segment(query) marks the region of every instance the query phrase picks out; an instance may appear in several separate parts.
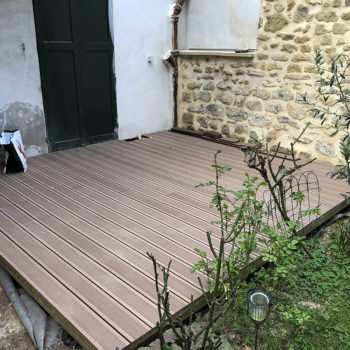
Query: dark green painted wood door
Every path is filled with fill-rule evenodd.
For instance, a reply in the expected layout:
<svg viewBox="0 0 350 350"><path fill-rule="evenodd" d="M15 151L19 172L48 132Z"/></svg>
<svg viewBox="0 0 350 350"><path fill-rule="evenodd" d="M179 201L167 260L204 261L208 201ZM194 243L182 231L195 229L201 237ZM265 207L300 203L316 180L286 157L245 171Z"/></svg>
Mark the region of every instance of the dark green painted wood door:
<svg viewBox="0 0 350 350"><path fill-rule="evenodd" d="M108 0L33 0L35 15L38 49L49 146L51 151L69 148L114 138L116 134L116 108L115 87L113 69L113 45L110 32L108 17Z"/></svg>

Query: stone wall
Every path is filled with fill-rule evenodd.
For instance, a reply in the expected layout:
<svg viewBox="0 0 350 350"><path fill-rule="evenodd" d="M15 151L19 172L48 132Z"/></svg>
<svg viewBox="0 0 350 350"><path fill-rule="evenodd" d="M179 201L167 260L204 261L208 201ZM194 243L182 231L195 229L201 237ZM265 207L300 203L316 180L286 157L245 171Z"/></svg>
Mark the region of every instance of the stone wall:
<svg viewBox="0 0 350 350"><path fill-rule="evenodd" d="M315 156L321 161L337 163L339 159L339 152L338 148L339 136L331 137L331 124L326 122L322 127L320 121L312 118L298 100L304 92L315 93L315 81L317 77L312 63L314 51L321 48L327 58L339 53L350 53L350 0L262 0L257 50L253 58L248 58L209 56L179 56L179 94L178 98L179 112L179 127L198 130L217 130L227 137L237 137L246 142L257 140L266 140L274 144L280 141L283 147L287 148L292 140L298 136L309 120L311 124L298 144L297 151L300 156L307 157Z"/></svg>

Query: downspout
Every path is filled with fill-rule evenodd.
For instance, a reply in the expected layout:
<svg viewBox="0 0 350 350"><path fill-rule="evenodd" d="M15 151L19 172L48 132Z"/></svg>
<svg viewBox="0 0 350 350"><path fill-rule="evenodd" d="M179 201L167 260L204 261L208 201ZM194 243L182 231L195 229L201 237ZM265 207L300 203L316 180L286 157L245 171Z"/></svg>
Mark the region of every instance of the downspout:
<svg viewBox="0 0 350 350"><path fill-rule="evenodd" d="M174 126L177 127L178 123L178 106L177 102L178 86L178 53L179 55L178 46L178 26L179 16L182 10L182 8L186 0L177 0L175 4L173 4L171 9L170 14L171 21L173 25L172 36L172 48L171 55L167 58L167 62L173 67L173 92L174 114Z"/></svg>

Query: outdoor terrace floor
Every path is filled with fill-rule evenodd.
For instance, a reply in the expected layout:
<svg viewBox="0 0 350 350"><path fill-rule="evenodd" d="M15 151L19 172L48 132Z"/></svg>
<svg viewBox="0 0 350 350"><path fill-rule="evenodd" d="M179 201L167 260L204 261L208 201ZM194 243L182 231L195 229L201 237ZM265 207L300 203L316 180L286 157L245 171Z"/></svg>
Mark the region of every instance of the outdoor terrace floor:
<svg viewBox="0 0 350 350"><path fill-rule="evenodd" d="M194 185L214 178L214 170L210 167L215 150L223 149L221 163L234 169L223 182L233 189L240 189L246 172L255 175L243 162L243 154L239 149L214 143L190 136L169 132L154 133L148 138L132 142L114 141L42 155L28 160L28 172L24 174L0 175L0 262L34 297L43 307L87 349L112 349L125 347L153 329L157 320L156 298L151 261L146 257L146 252L150 252L164 265L172 258L172 275L170 280L172 311L176 312L188 305L192 293L195 298L201 295L195 277L188 272L198 258L192 249L197 248L206 250L206 230L218 230L209 223L216 218L216 212L208 207L211 197L212 189L195 189ZM321 209L324 214L338 205L343 200L339 193L346 192L346 184L329 179L325 174L330 170L330 166L323 164L314 164L310 167L318 174L321 191Z"/></svg>

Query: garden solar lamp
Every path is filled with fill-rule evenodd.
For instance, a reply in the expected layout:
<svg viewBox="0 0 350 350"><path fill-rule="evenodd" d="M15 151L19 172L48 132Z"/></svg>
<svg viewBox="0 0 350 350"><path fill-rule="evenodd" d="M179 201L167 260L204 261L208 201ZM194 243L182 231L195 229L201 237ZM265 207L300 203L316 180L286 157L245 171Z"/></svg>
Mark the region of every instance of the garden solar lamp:
<svg viewBox="0 0 350 350"><path fill-rule="evenodd" d="M263 290L258 288L254 288L247 291L247 307L249 316L255 324L255 350L257 350L258 338L258 333L260 325L266 320L269 314L271 307L271 302L270 298Z"/></svg>

